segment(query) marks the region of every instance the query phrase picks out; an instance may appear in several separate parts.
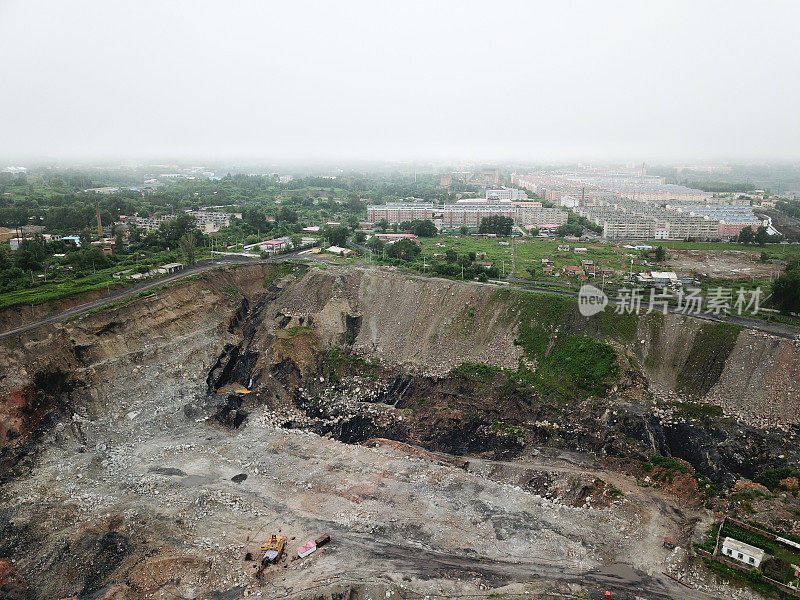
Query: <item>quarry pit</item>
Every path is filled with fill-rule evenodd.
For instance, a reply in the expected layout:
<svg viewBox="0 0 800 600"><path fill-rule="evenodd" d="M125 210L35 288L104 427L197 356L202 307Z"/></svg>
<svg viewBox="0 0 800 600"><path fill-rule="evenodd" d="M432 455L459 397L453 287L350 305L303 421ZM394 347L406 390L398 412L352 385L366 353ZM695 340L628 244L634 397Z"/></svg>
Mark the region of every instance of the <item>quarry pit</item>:
<svg viewBox="0 0 800 600"><path fill-rule="evenodd" d="M246 597L318 599L507 597L511 598L596 597L610 589L616 598L751 598L754 592L719 582L690 551L714 518L712 502L697 485L707 480L724 489L769 467L799 462L800 350L794 342L760 332L673 315L581 317L570 302L484 285L416 277L387 268L320 266L286 262L219 269L156 294L2 342L0 544L4 597L105 599L164 598L233 599ZM689 472L655 488L640 468L653 453L681 459ZM287 537L287 555L256 579L257 561L247 560L273 532ZM304 559L297 558L296 548L323 533L332 541ZM788 515L781 526L797 527Z"/></svg>

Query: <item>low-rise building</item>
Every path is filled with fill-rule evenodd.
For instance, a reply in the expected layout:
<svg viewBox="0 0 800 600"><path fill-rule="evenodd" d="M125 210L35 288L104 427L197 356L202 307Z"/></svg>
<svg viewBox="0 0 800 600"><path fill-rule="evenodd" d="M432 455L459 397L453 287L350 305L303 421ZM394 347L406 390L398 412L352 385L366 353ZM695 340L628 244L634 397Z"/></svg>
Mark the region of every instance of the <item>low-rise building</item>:
<svg viewBox="0 0 800 600"><path fill-rule="evenodd" d="M754 568L758 568L763 560L765 553L762 549L748 544L727 536L723 541L721 553L724 556Z"/></svg>
<svg viewBox="0 0 800 600"><path fill-rule="evenodd" d="M653 284L658 285L677 285L679 281L677 274L674 272L661 272L651 271L650 275L652 279Z"/></svg>
<svg viewBox="0 0 800 600"><path fill-rule="evenodd" d="M487 200L509 200L513 201L520 200L527 200L527 195L524 190L502 187L503 188L487 189L485 196Z"/></svg>
<svg viewBox="0 0 800 600"><path fill-rule="evenodd" d="M564 275L574 277L585 276L584 270L579 266L565 266L562 268L562 272Z"/></svg>
<svg viewBox="0 0 800 600"><path fill-rule="evenodd" d="M331 246L326 249L326 253L327 252L338 255L343 257L347 257L351 256L356 253L354 250L346 248L335 246Z"/></svg>
<svg viewBox="0 0 800 600"><path fill-rule="evenodd" d="M419 245L420 243L416 235L409 233L378 233L373 236L382 240L385 244L390 244L401 239L409 239L413 241Z"/></svg>
<svg viewBox="0 0 800 600"><path fill-rule="evenodd" d="M184 266L182 263L169 263L161 266L158 270L166 274L170 274L175 273L181 270L183 270Z"/></svg>
<svg viewBox="0 0 800 600"><path fill-rule="evenodd" d="M283 250L287 247L287 239L276 239L263 242L260 246L260 250L270 253L275 253L279 252Z"/></svg>

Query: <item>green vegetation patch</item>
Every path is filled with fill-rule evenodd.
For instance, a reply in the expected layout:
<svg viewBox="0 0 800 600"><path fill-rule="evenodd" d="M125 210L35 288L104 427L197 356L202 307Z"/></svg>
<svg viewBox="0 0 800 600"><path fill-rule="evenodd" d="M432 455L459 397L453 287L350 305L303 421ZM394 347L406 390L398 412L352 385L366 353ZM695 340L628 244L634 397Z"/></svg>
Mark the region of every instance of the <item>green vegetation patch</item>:
<svg viewBox="0 0 800 600"><path fill-rule="evenodd" d="M717 417L722 417L724 412L722 407L713 404L692 402L681 402L673 405L676 411L677 415L686 418Z"/></svg>
<svg viewBox="0 0 800 600"><path fill-rule="evenodd" d="M98 273L72 279L66 279L53 282L42 283L36 287L5 292L0 295L0 308L4 308L22 304L35 305L68 297L77 294L84 293L103 288L116 288L129 283L127 280L121 281L113 278L110 272L106 273Z"/></svg>
<svg viewBox="0 0 800 600"><path fill-rule="evenodd" d="M270 287L275 280L290 274L295 274L301 279L309 269L308 265L303 263L291 262L283 262L277 267L270 271L265 277L263 282L263 286L265 289Z"/></svg>
<svg viewBox="0 0 800 600"><path fill-rule="evenodd" d="M616 351L609 344L590 338L563 335L558 337L550 353L541 360L536 369L536 375L548 390L558 393L565 398L574 397L576 388L592 394L602 393L617 374Z"/></svg>
<svg viewBox="0 0 800 600"><path fill-rule="evenodd" d="M502 367L480 363L463 362L451 370L451 374L456 375L461 375L487 382L494 380L495 376L503 371Z"/></svg>
<svg viewBox="0 0 800 600"><path fill-rule="evenodd" d="M288 339L296 336L302 334L313 333L313 328L309 326L294 326L289 328L281 329L276 330L275 335L277 338L284 339Z"/></svg>
<svg viewBox="0 0 800 600"><path fill-rule="evenodd" d="M380 363L376 361L371 361L347 352L337 345L333 345L329 349L325 356L323 364L324 370L327 375L332 382L338 381L340 376L346 372L350 371L354 371L368 378L377 379L382 369Z"/></svg>
<svg viewBox="0 0 800 600"><path fill-rule="evenodd" d="M665 469L672 471L678 471L682 473L688 473L688 467L676 459L656 454L651 457L650 462Z"/></svg>
<svg viewBox="0 0 800 600"><path fill-rule="evenodd" d="M630 313L616 314L613 310L607 309L597 314L594 318L598 321L601 332L606 336L624 342L633 342L635 338L638 325L639 316L634 313Z"/></svg>
<svg viewBox="0 0 800 600"><path fill-rule="evenodd" d="M490 430L494 433L504 435L512 435L523 440L527 435L527 431L522 427L513 425L502 421L497 420L492 423Z"/></svg>
<svg viewBox="0 0 800 600"><path fill-rule="evenodd" d="M602 394L613 381L618 372L616 351L609 344L593 338L563 333L561 329L568 317L577 308L574 299L557 296L507 290L497 290L492 297L492 301L504 302L508 308L507 316L517 319L518 329L515 344L521 347L526 357L536 362L536 369L532 371L522 366L517 372L517 378L548 394L554 394L563 399L573 399L594 394Z"/></svg>
<svg viewBox="0 0 800 600"><path fill-rule="evenodd" d="M800 471L795 470L788 467L783 467L779 468L766 470L755 478L754 481L763 485L773 492L778 490L785 489L780 483L781 480L791 477L794 477L800 479Z"/></svg>

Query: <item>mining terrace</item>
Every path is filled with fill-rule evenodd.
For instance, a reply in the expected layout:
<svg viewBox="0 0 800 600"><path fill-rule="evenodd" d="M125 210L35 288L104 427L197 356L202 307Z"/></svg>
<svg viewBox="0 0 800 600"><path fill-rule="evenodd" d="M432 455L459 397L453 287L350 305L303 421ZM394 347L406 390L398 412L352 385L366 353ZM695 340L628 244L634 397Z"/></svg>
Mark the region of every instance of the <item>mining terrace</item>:
<svg viewBox="0 0 800 600"><path fill-rule="evenodd" d="M3 598L162 599L573 598L600 598L608 590L619 599L752 598L755 592L725 583L707 570L692 550L723 506L697 483L707 481L723 491L765 469L799 462L800 350L796 342L757 331L675 315L580 315L573 301L484 285L416 277L392 269L276 263L222 268L145 297L0 341L0 574ZM643 467L652 455L674 456L687 470L657 485ZM259 548L273 533L287 537L286 553L257 578ZM798 528L792 497L769 508L776 527ZM298 546L325 533L331 541L303 559L297 556Z"/></svg>

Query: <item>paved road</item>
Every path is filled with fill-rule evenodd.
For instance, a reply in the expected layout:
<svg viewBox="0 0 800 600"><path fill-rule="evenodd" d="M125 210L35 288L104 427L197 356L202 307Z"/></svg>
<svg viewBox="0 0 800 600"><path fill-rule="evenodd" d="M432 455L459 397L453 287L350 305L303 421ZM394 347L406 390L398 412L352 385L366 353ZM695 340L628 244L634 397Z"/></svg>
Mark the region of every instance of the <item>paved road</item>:
<svg viewBox="0 0 800 600"><path fill-rule="evenodd" d="M800 327L743 316L735 315L717 315L706 312L690 313L692 317L710 321L734 324L746 328L762 331L778 337L789 339L800 339ZM551 288L537 287L535 282L514 277L509 277L508 281L512 283L517 287L528 291L570 297L577 297L579 293L566 290L555 290ZM352 236L348 241L350 245L366 253L372 253L367 247L354 243ZM612 306L620 305L619 299L614 297L609 291L609 306L606 310L613 310ZM668 306L667 311L674 314L684 314L675 306ZM645 310L650 296L642 299L642 310Z"/></svg>
<svg viewBox="0 0 800 600"><path fill-rule="evenodd" d="M117 301L130 298L142 292L206 271L225 265L238 264L251 264L294 259L298 254L293 252L264 259L253 259L237 255L227 255L221 258L209 259L202 260L178 272L156 280L144 282L120 289L114 290L103 296L81 305L66 309L52 312L37 321L9 330L0 333L0 340L11 337L20 335L44 326L54 324L99 308Z"/></svg>
<svg viewBox="0 0 800 600"><path fill-rule="evenodd" d="M199 261L194 265L176 273L157 280L138 284L118 290L82 305L51 313L37 321L0 333L0 340L21 334L83 314L119 300L129 298L141 292L205 271L224 265L247 263L251 264L294 259L303 251L298 251L285 254L272 256L266 259L254 259L239 255L227 255L219 259ZM715 315L711 313L702 312L690 316L710 321L734 324L746 328L762 331L778 337L789 339L800 339L800 327L735 315ZM510 278L516 288L539 293L577 298L577 292L538 287L525 280ZM609 305L605 310L611 310L611 306L617 304L617 299L609 296ZM449 279L419 275L418 277L453 282ZM673 306L668 306L668 312L682 314ZM360 249L369 252L364 246L352 244ZM642 300L642 307L646 306L646 300Z"/></svg>
<svg viewBox="0 0 800 600"><path fill-rule="evenodd" d="M800 337L800 327L791 325L738 315L731 315L717 314L704 312L691 312L689 316L700 319L716 322L734 324L746 328L762 331L778 337L793 339ZM540 288L533 285L528 285L522 280L513 279L519 287L525 290L571 297L577 297L579 293L563 290L555 290L547 288ZM612 310L621 303L618 299L609 294L609 304L606 310ZM667 312L674 314L685 314L675 306L670 304L667 308ZM641 310L645 312L650 296L642 297ZM655 310L661 311L663 307L659 304Z"/></svg>

